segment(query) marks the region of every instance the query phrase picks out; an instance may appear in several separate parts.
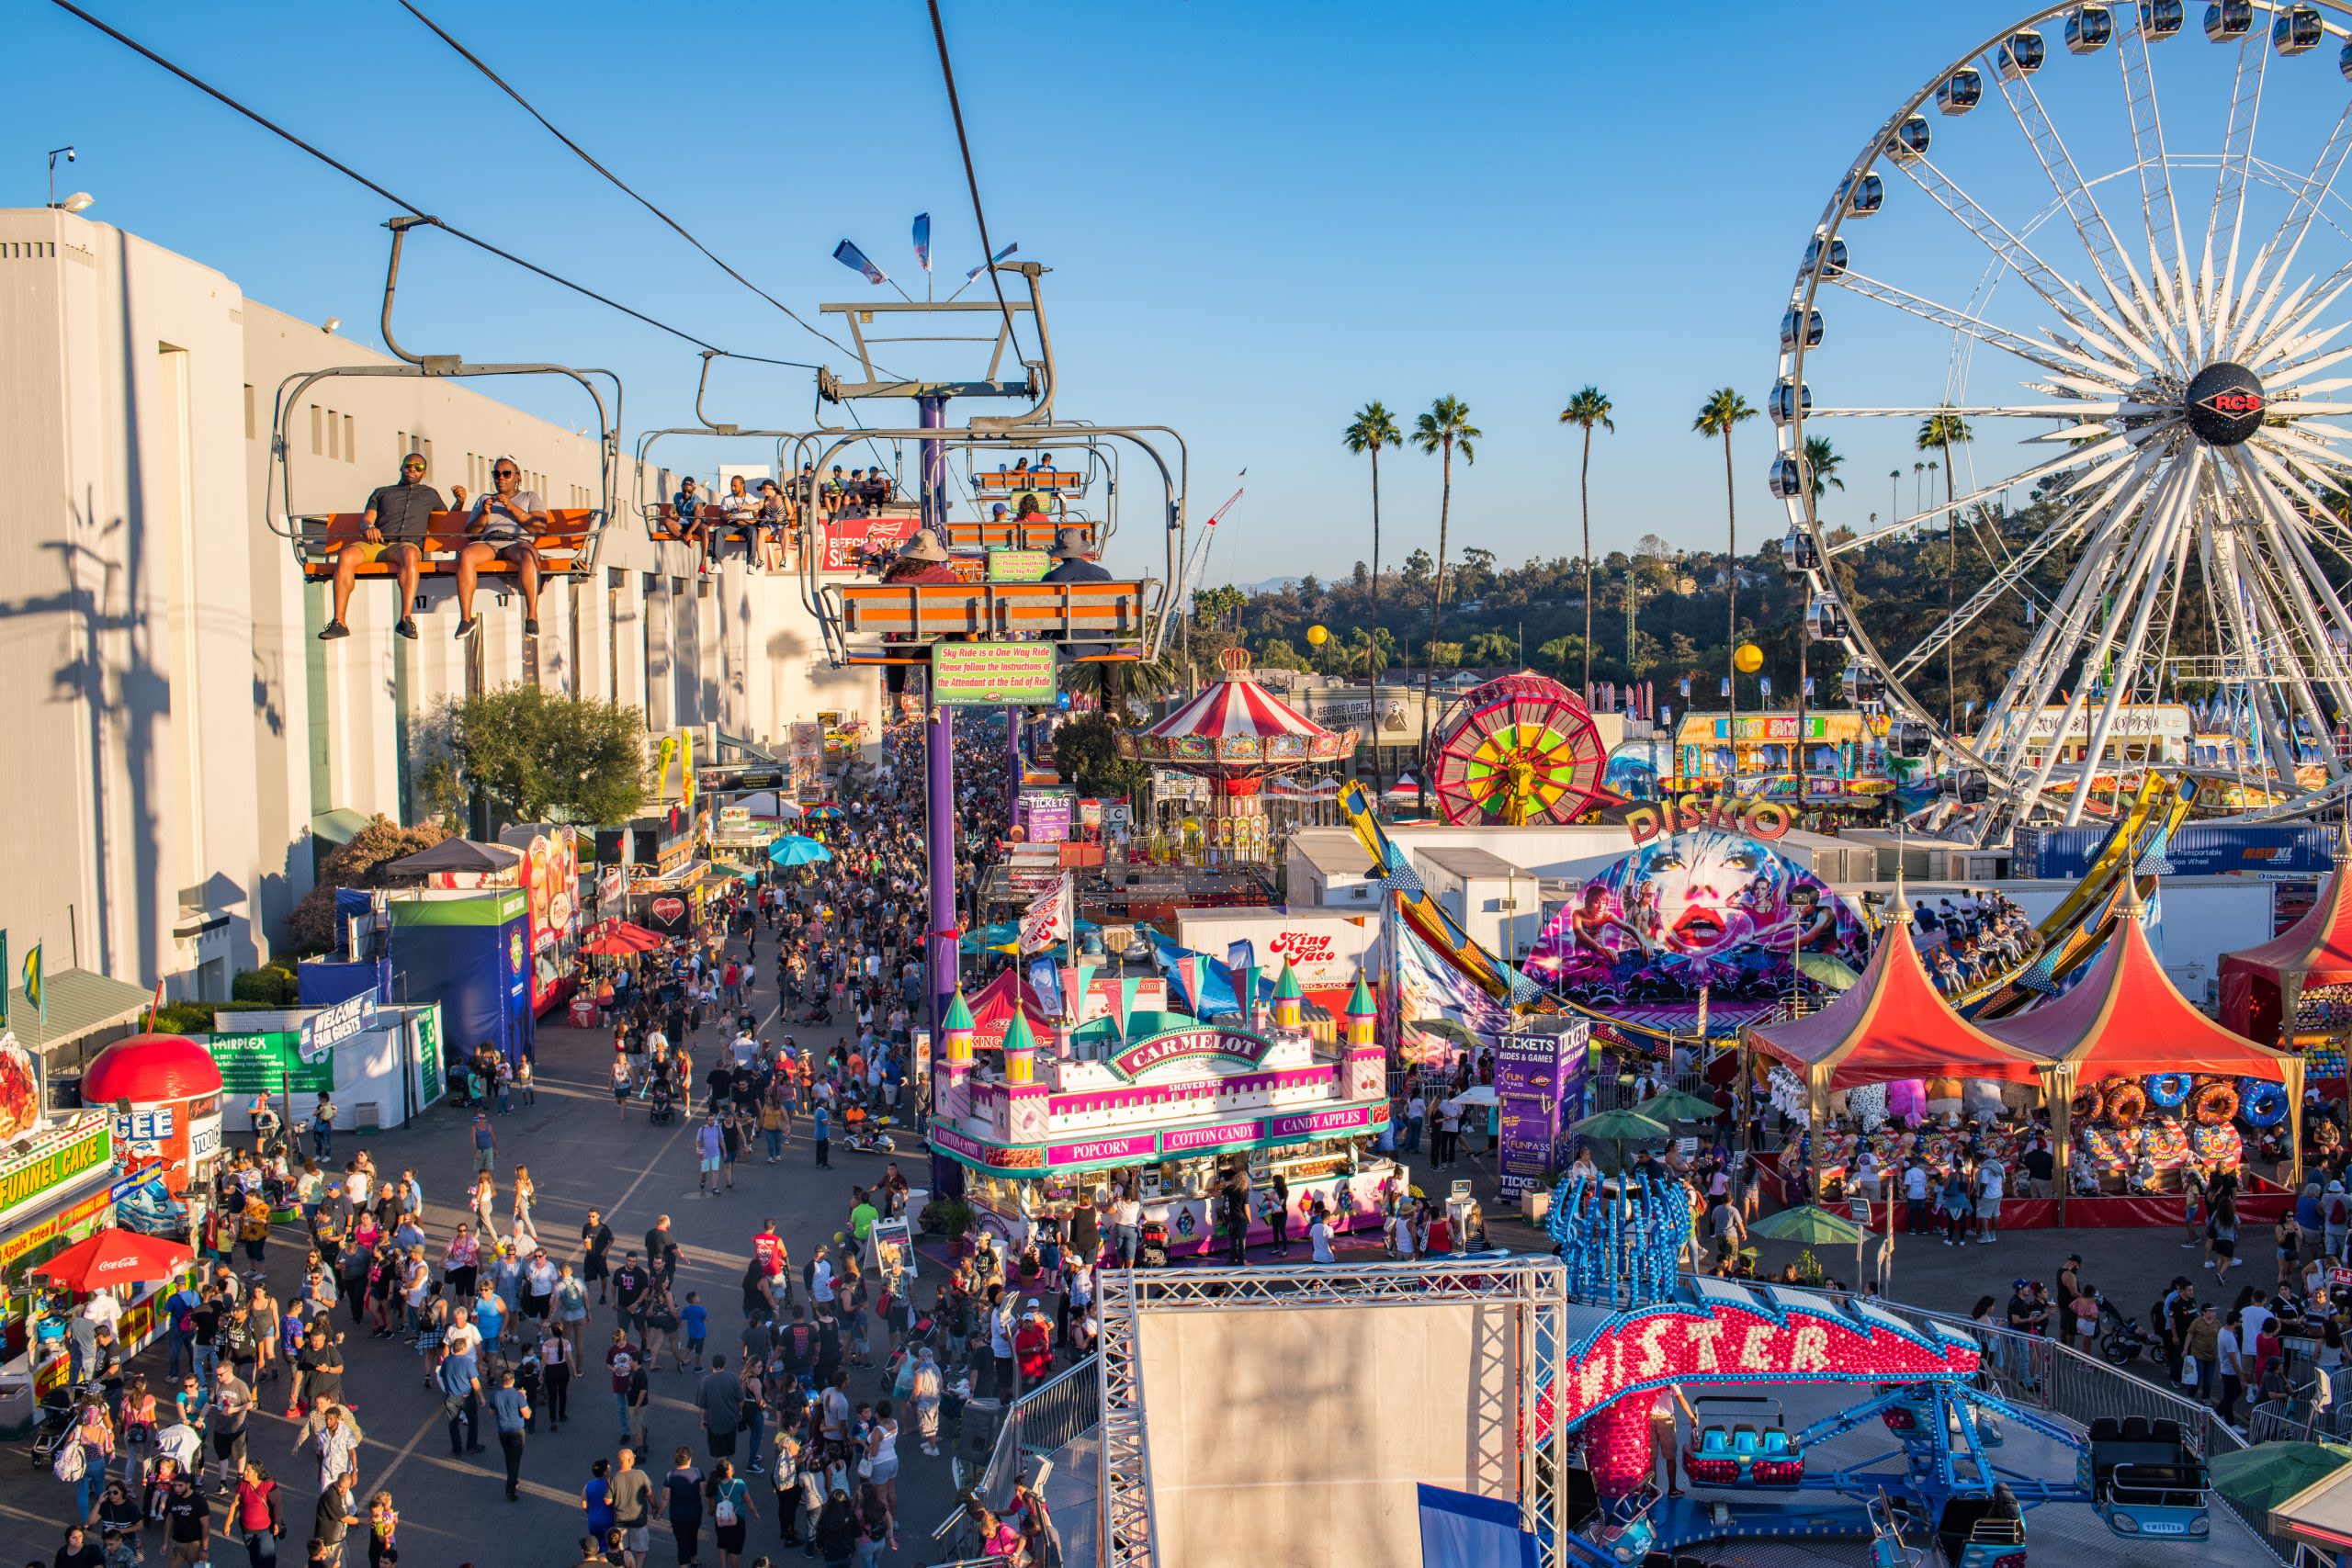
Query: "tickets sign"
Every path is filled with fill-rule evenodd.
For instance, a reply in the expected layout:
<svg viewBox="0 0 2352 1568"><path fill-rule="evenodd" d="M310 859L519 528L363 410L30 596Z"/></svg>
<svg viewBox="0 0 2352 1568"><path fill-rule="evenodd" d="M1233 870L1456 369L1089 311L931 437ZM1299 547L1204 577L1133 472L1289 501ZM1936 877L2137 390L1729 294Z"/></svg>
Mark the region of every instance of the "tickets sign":
<svg viewBox="0 0 2352 1568"><path fill-rule="evenodd" d="M1058 655L1054 644L1047 642L942 642L932 648L932 690L934 702L944 704L1000 705L1049 704L1056 699Z"/></svg>

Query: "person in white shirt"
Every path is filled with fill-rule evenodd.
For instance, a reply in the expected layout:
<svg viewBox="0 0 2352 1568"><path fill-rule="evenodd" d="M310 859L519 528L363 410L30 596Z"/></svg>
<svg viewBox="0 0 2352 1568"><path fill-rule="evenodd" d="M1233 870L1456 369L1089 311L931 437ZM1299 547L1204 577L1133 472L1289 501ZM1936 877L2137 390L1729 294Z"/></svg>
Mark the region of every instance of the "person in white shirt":
<svg viewBox="0 0 2352 1568"><path fill-rule="evenodd" d="M1133 1268L1136 1258L1141 1221L1141 1206L1125 1187L1122 1187L1112 1207L1114 1250L1123 1267Z"/></svg>
<svg viewBox="0 0 2352 1568"><path fill-rule="evenodd" d="M1417 1091L1409 1100L1406 1108L1407 1134L1404 1151L1410 1153L1419 1153L1422 1134L1428 1118L1428 1104L1423 1095Z"/></svg>
<svg viewBox="0 0 2352 1568"><path fill-rule="evenodd" d="M1313 1262L1318 1264L1331 1264L1335 1262L1331 1242L1331 1233L1326 1211L1318 1203L1308 1231Z"/></svg>
<svg viewBox="0 0 2352 1568"><path fill-rule="evenodd" d="M1980 1242L1988 1245L1994 1242L2005 1190L2006 1171L1998 1160L1987 1157L1983 1163L1978 1172L1978 1193L1976 1208Z"/></svg>
<svg viewBox="0 0 2352 1568"><path fill-rule="evenodd" d="M108 1290L101 1290L93 1293L81 1308L79 1315L95 1325L114 1329L119 1337L119 1322L122 1313L121 1302Z"/></svg>
<svg viewBox="0 0 2352 1568"><path fill-rule="evenodd" d="M1928 1213L1928 1172L1924 1163L1915 1159L1905 1167L1903 1178L1907 1212L1906 1234L1913 1235L1930 1234L1930 1222Z"/></svg>
<svg viewBox="0 0 2352 1568"><path fill-rule="evenodd" d="M1391 1225L1391 1236L1394 1252L1398 1260L1410 1261L1415 1258L1415 1231L1411 1213L1408 1208L1399 1207Z"/></svg>

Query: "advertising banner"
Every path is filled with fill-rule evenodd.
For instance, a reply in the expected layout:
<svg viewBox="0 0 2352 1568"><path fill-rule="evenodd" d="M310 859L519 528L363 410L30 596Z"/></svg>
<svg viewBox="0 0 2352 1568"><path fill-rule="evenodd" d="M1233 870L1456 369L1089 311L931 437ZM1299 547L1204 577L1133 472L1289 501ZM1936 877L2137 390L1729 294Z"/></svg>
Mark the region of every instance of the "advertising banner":
<svg viewBox="0 0 2352 1568"><path fill-rule="evenodd" d="M1236 942L1250 941L1271 986L1287 961L1303 987L1315 990L1351 986L1361 965L1365 968L1367 981L1377 977L1371 970L1372 950L1379 937L1378 924L1371 917L1314 910L1288 914L1179 908L1175 913L1179 945L1209 953L1225 953Z"/></svg>
<svg viewBox="0 0 2352 1568"><path fill-rule="evenodd" d="M1050 642L941 642L932 647L932 689L934 701L942 704L1006 705L1052 703L1057 696L1057 650Z"/></svg>
<svg viewBox="0 0 2352 1568"><path fill-rule="evenodd" d="M377 1026L377 1006L374 991L360 992L303 1020L299 1030L298 1056L305 1065L326 1061L334 1046Z"/></svg>
<svg viewBox="0 0 2352 1568"><path fill-rule="evenodd" d="M0 1157L0 1222L40 1202L52 1192L89 1172L110 1164L113 1156L109 1112L87 1111L61 1117L30 1137L20 1140Z"/></svg>
<svg viewBox="0 0 2352 1568"><path fill-rule="evenodd" d="M921 526L921 519L913 514L873 517L828 519L822 524L818 570L829 572L855 572L862 570L861 557L897 550L910 541Z"/></svg>
<svg viewBox="0 0 2352 1568"><path fill-rule="evenodd" d="M230 1094L277 1094L288 1089L296 1092L331 1092L334 1084L332 1055L312 1061L302 1057L300 1033L291 1030L209 1035L203 1042L221 1074L223 1091Z"/></svg>
<svg viewBox="0 0 2352 1568"><path fill-rule="evenodd" d="M1018 818L1026 841L1033 844L1057 844L1069 840L1076 806L1075 797L1070 792L1055 790L1023 790L1018 799Z"/></svg>

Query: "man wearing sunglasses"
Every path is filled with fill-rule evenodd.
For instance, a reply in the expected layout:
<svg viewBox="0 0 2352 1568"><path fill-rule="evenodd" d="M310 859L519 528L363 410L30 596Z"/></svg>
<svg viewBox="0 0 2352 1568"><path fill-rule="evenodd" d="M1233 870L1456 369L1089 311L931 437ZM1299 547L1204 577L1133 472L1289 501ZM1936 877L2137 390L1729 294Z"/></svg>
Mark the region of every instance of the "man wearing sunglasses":
<svg viewBox="0 0 2352 1568"><path fill-rule="evenodd" d="M536 491L522 490L520 467L513 458L502 457L493 461L494 491L476 499L467 517L467 542L458 552L456 573L460 622L453 635L462 640L480 630L472 604L481 567L493 558L512 562L526 604L525 637L537 637L540 559L533 541L551 525L545 502ZM467 496L463 487L452 487L458 505L465 506Z"/></svg>
<svg viewBox="0 0 2352 1568"><path fill-rule="evenodd" d="M440 494L425 483L426 459L414 452L402 457L398 481L372 491L364 510L365 531L361 538L344 541L335 553L332 617L318 636L321 640L334 640L350 636L345 618L359 565L382 559L391 564L399 592L399 617L394 630L412 640L419 635L411 613L416 592L424 544L428 536L431 515L445 509Z"/></svg>

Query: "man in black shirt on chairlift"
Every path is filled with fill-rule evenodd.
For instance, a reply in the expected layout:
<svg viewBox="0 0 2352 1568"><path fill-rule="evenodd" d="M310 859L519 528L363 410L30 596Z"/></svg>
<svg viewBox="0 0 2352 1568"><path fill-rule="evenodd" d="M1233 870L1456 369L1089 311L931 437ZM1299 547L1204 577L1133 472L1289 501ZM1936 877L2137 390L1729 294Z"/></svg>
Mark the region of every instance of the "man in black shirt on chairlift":
<svg viewBox="0 0 2352 1568"><path fill-rule="evenodd" d="M335 551L332 616L318 636L320 640L334 640L350 636L345 617L359 566L381 560L391 564L400 596L396 633L413 640L419 636L412 613L431 515L447 509L439 492L424 483L426 458L413 451L401 458L399 479L370 493L363 513L365 530L359 538L344 541Z"/></svg>

